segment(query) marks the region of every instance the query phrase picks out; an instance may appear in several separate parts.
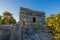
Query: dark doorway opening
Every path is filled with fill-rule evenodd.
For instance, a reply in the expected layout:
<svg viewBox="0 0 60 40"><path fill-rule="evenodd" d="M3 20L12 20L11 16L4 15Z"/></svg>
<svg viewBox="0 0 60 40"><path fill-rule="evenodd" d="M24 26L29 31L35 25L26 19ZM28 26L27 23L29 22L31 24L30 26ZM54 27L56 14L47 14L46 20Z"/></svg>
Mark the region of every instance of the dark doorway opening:
<svg viewBox="0 0 60 40"><path fill-rule="evenodd" d="M33 17L33 22L36 22L36 17Z"/></svg>

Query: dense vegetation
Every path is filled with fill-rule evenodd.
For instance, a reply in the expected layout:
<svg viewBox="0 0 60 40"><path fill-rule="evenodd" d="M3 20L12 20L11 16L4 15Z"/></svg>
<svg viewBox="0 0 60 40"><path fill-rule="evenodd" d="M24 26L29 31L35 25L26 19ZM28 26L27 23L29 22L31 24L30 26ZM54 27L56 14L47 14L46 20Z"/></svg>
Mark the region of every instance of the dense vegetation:
<svg viewBox="0 0 60 40"><path fill-rule="evenodd" d="M0 24L15 24L16 22L16 20L15 20L10 12L4 12L2 17L0 14Z"/></svg>
<svg viewBox="0 0 60 40"><path fill-rule="evenodd" d="M46 22L48 26L52 29L54 35L52 36L56 39L54 40L60 40L60 13L56 14L53 14L46 18Z"/></svg>

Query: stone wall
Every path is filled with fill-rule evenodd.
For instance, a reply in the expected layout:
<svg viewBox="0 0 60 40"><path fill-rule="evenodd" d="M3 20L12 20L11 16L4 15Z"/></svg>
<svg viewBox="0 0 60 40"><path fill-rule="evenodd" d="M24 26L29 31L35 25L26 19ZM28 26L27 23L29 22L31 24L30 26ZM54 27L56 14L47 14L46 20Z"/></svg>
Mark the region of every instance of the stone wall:
<svg viewBox="0 0 60 40"><path fill-rule="evenodd" d="M8 40L52 40L53 39L51 30L46 26L48 25L37 24L33 23L35 24L31 23L33 24L28 24L24 25L20 24L15 25L12 32L11 31L10 39Z"/></svg>
<svg viewBox="0 0 60 40"><path fill-rule="evenodd" d="M22 36L23 34L23 39L21 40L52 40L53 38L52 39L52 34L50 29L48 29L46 25L44 25L46 26L42 25L34 24L36 25L31 24L29 25L27 26L29 27L25 26L27 27L23 27L23 32ZM31 25L31 26L30 27L30 25ZM37 25L38 25L38 26L37 27Z"/></svg>
<svg viewBox="0 0 60 40"><path fill-rule="evenodd" d="M20 9L20 13L30 15L35 16L33 15L37 16L41 16L39 17L44 16L45 16L45 12L40 11L32 10L28 8L25 8L21 7Z"/></svg>
<svg viewBox="0 0 60 40"><path fill-rule="evenodd" d="M13 26L14 25L7 25L3 24L5 25L0 25L0 40L9 40L10 34L12 30Z"/></svg>
<svg viewBox="0 0 60 40"><path fill-rule="evenodd" d="M23 20L25 23L33 23L33 18L35 18L36 22L34 23L45 24L45 13L40 11L31 10L32 9L22 8L20 9L20 14L19 15L20 15L20 22L22 22L23 23ZM31 11L29 12L29 11ZM30 13L31 12L31 13ZM39 15L39 16L38 16Z"/></svg>

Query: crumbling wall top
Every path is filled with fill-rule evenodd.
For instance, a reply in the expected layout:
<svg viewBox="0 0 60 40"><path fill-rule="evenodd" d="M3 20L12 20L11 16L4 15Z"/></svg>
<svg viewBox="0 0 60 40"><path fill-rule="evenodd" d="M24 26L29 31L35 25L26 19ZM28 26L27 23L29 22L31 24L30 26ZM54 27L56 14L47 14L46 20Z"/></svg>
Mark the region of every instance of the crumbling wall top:
<svg viewBox="0 0 60 40"><path fill-rule="evenodd" d="M38 16L45 16L45 12L33 10L26 8L21 7L20 9L20 13L31 15L32 15L35 16L33 15Z"/></svg>

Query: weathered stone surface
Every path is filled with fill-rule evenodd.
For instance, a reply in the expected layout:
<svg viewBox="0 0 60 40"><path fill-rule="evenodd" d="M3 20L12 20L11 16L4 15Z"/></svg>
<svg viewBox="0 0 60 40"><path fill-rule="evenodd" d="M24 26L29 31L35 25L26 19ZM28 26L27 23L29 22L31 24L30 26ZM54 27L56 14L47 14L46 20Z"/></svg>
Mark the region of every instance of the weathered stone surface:
<svg viewBox="0 0 60 40"><path fill-rule="evenodd" d="M52 30L48 29L48 26L46 26L45 21L45 13L43 12L41 12L29 9L25 8L21 8L20 10L20 14L18 15L20 15L20 19L18 24L12 26L10 25L11 26L7 25L0 25L0 29L2 29L2 33L1 31L0 34L4 34L4 36L2 35L0 35L0 40L52 40L53 38L52 37L52 33L50 31ZM34 22L33 23L33 18L36 18L34 20L36 21ZM5 31L5 29L6 29L6 30ZM9 35L9 33L10 33L10 34ZM8 35L5 35L6 34Z"/></svg>
<svg viewBox="0 0 60 40"><path fill-rule="evenodd" d="M20 13L28 15L30 15L35 16L33 15L37 16L41 16L39 17L43 16L41 17L45 16L45 13L41 11L32 10L30 9L21 7L20 10L21 12Z"/></svg>
<svg viewBox="0 0 60 40"><path fill-rule="evenodd" d="M0 25L0 40L8 40L10 36L11 30L12 32L13 25Z"/></svg>
<svg viewBox="0 0 60 40"><path fill-rule="evenodd" d="M37 29L30 27L32 28L25 29L23 32L23 40L52 40L52 34L48 32L50 31L48 30L41 29L43 30L39 29ZM43 25L42 27L44 27Z"/></svg>

